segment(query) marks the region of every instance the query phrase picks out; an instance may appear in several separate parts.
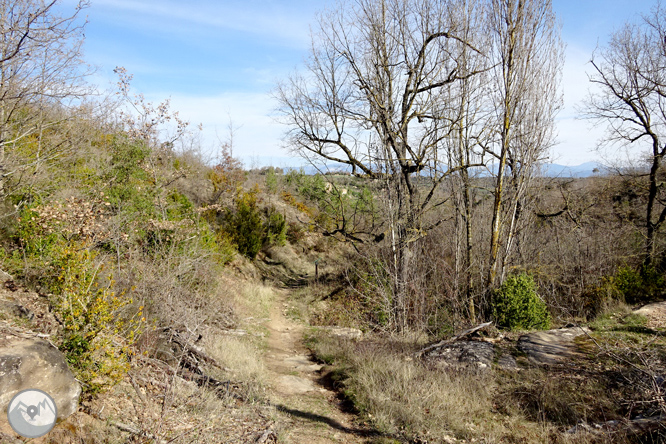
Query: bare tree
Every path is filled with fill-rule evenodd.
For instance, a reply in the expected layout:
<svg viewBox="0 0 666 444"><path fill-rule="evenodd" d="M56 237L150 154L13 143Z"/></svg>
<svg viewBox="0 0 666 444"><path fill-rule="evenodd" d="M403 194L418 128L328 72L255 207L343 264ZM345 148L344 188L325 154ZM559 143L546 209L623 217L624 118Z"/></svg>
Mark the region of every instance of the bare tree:
<svg viewBox="0 0 666 444"><path fill-rule="evenodd" d="M434 2L427 0L354 0L340 3L337 9L321 14L317 31L314 36L306 74L293 76L277 88L281 116L289 127L287 143L304 156L347 165L354 175L379 181L385 185L388 226L384 233L393 253L393 325L399 330L407 329L408 291L408 274L414 241L424 236L440 219L424 223L426 214L441 202L436 193L442 182L456 172L471 166L466 164L451 168L443 141L451 136L458 114L446 101L448 86L476 75L481 71L461 69L461 51L480 52L474 42L466 40L467 16L455 13L468 2L463 0Z"/></svg>
<svg viewBox="0 0 666 444"><path fill-rule="evenodd" d="M84 21L79 18L80 13L88 4L87 0L79 0L70 14L61 15L59 0L0 0L0 166L3 179L25 166L25 161L8 169L7 149L31 135L37 134L37 139L41 141L41 134L50 124L44 121L44 110L63 103L64 99L79 97L84 93L82 86L82 50ZM39 144L29 162L38 163L57 154L48 152Z"/></svg>
<svg viewBox="0 0 666 444"><path fill-rule="evenodd" d="M649 172L640 175L647 178L647 204L645 209L644 232L645 237L644 266L652 267L656 252L656 237L666 218L666 195L663 184L663 160L666 150L666 72L666 13L659 3L649 15L644 17L639 24L628 24L611 35L608 45L593 56L591 63L594 71L589 80L599 89L588 97L585 116L606 124L608 129L602 144L617 144L636 149L638 157L646 153Z"/></svg>
<svg viewBox="0 0 666 444"><path fill-rule="evenodd" d="M491 56L493 65L491 89L495 135L487 149L495 158L496 178L491 232L487 287L494 288L498 274L502 280L506 262L514 248L530 179L535 176L538 163L544 160L554 140L554 119L561 102L559 87L563 57L563 47L550 0L493 0L490 24L493 39Z"/></svg>
<svg viewBox="0 0 666 444"><path fill-rule="evenodd" d="M448 157L452 169L460 170L448 181L451 187L451 193L456 211L454 220L456 245L454 259L455 276L460 280L455 286L464 294L469 316L472 321L476 318L474 270L479 268L473 252L474 238L473 226L476 215L474 211L474 201L476 197L474 181L475 171L470 171L469 166L484 163L484 149L491 134L487 89L483 87L489 80L489 72L485 72L489 62L485 54L480 54L468 46L460 43L459 68L461 72L478 72L479 74L467 77L456 83L449 85L447 101L454 114L452 120L454 124L451 136L445 140L449 150ZM461 15L458 21L466 20L468 24L465 28L463 41L476 41L479 47L488 48L491 43L487 30L487 16L484 3L480 1L469 1L457 9L457 13Z"/></svg>

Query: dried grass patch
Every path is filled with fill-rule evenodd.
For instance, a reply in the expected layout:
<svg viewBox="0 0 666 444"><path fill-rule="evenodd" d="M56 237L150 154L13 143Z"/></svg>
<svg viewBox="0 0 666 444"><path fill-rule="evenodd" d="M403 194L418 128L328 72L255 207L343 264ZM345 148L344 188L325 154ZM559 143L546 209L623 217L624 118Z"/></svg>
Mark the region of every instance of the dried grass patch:
<svg viewBox="0 0 666 444"><path fill-rule="evenodd" d="M379 431L413 442L480 439L490 442L548 442L548 436L555 430L551 426L528 421L520 414L505 415L496 411L495 396L497 389L497 379L492 373L476 371L443 371L430 368L420 361L411 358L416 344L397 341L366 341L357 343L325 337L320 332L308 340L317 356L332 365L331 378L359 411L371 421Z"/></svg>

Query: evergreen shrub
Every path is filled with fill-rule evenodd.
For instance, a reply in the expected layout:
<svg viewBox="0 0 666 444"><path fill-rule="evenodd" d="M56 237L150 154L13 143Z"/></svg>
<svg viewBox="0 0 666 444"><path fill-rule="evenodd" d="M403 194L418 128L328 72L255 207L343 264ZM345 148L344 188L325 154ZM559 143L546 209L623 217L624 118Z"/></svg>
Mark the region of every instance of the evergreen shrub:
<svg viewBox="0 0 666 444"><path fill-rule="evenodd" d="M532 277L525 273L509 276L503 283L499 289L494 292L493 299L493 316L498 327L514 330L519 329L548 329L550 324L550 317L546 305L539 297L536 290L536 285Z"/></svg>

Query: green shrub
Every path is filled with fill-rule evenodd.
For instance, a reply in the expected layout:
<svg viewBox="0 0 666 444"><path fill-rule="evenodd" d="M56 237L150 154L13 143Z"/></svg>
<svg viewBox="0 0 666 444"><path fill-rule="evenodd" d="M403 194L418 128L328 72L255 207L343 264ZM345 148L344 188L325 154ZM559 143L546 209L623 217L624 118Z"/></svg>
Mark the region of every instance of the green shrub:
<svg viewBox="0 0 666 444"><path fill-rule="evenodd" d="M265 216L266 220L264 224L264 229L265 233L264 240L264 245L270 246L271 245L284 245L286 240L287 224L284 215L276 211L275 207L270 207L265 210Z"/></svg>
<svg viewBox="0 0 666 444"><path fill-rule="evenodd" d="M612 280L615 286L626 302L632 304L651 301L660 297L664 292L665 283L664 278L657 270L651 267L639 269L635 269L627 266L620 267Z"/></svg>
<svg viewBox="0 0 666 444"><path fill-rule="evenodd" d="M123 319L119 312L133 301L116 294L110 289L114 283L109 279L108 285L101 287L98 279L102 264L96 264L94 253L75 244L62 249L54 264L61 272L58 278L57 292L52 297L51 302L54 314L59 318L63 326L62 339L59 345L76 376L84 385L84 390L90 394L102 391L114 385L122 379L129 369L129 359L131 348L142 329L145 321L141 307L131 319Z"/></svg>
<svg viewBox="0 0 666 444"><path fill-rule="evenodd" d="M548 329L550 322L550 318L546 305L539 297L536 291L536 285L532 277L524 273L509 276L498 290L493 293L493 313L497 326L513 330L518 329Z"/></svg>
<svg viewBox="0 0 666 444"><path fill-rule="evenodd" d="M140 214L148 218L156 215L154 203L155 191L150 173L144 165L150 154L150 149L141 143L126 141L118 138L111 147L111 159L110 166L104 176L104 180L108 183L106 192L110 202L114 208L122 210L127 214Z"/></svg>
<svg viewBox="0 0 666 444"><path fill-rule="evenodd" d="M240 190L235 199L235 211L227 210L225 230L232 238L237 247L239 253L253 260L264 246L283 245L286 240L287 226L285 217L273 207L266 208L263 212L259 210L257 198L258 188L245 192Z"/></svg>
<svg viewBox="0 0 666 444"><path fill-rule="evenodd" d="M271 166L266 172L265 183L266 189L271 193L276 193L278 186L278 181L277 174L275 168Z"/></svg>
<svg viewBox="0 0 666 444"><path fill-rule="evenodd" d="M235 212L228 211L227 216L227 231L232 237L237 247L239 253L253 260L260 250L264 241L264 227L261 215L257 208L257 203L256 190L252 190L247 192L240 191L236 197L235 202Z"/></svg>
<svg viewBox="0 0 666 444"><path fill-rule="evenodd" d="M171 220L179 220L191 216L194 210L194 206L190 200L183 194L175 190L170 190L167 196L167 217Z"/></svg>
<svg viewBox="0 0 666 444"><path fill-rule="evenodd" d="M298 243L303 240L305 236L305 232L303 228L302 224L295 222L289 222L287 228L286 237L289 242L294 245Z"/></svg>
<svg viewBox="0 0 666 444"><path fill-rule="evenodd" d="M10 270L25 280L29 278L53 294L50 301L52 311L61 323L62 331L56 341L66 357L77 379L81 381L87 394L92 394L102 391L118 382L127 373L132 346L145 321L142 308L131 310L132 301L113 291L114 281L100 278L103 262L92 248L107 236L103 221L110 204L103 199L90 200L70 198L64 201L53 201L46 205L41 204L23 208L19 218L15 239L18 247L3 265L10 265ZM21 261L11 260L19 256Z"/></svg>

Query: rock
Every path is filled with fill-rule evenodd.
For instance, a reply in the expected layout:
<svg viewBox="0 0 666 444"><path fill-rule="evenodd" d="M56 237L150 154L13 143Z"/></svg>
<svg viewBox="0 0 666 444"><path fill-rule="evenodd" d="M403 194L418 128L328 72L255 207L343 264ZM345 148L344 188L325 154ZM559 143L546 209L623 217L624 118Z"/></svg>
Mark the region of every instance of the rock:
<svg viewBox="0 0 666 444"><path fill-rule="evenodd" d="M0 313L6 313L13 317L19 318L23 318L31 320L34 318L34 314L29 310L23 306L16 302L7 300L0 299Z"/></svg>
<svg viewBox="0 0 666 444"><path fill-rule="evenodd" d="M49 394L54 400L57 407L58 419L63 419L71 415L77 410L81 387L69 369L63 354L48 342L40 339L25 339L12 337L8 339L0 337L0 412L6 411L12 398L20 391L26 389L39 389Z"/></svg>
<svg viewBox="0 0 666 444"><path fill-rule="evenodd" d="M418 357L422 356L423 354L435 349L438 349L444 346L452 343L457 342L470 335L475 334L479 331L484 329L492 325L492 322L487 322L466 330L452 337L428 346L420 350L416 355Z"/></svg>
<svg viewBox="0 0 666 444"><path fill-rule="evenodd" d="M311 361L308 356L302 355L296 355L284 359L284 363L290 367L293 371L306 372L317 372L321 370L323 366L322 364L316 364Z"/></svg>
<svg viewBox="0 0 666 444"><path fill-rule="evenodd" d="M603 433L616 433L622 431L629 432L633 435L639 436L653 432L663 428L664 420L664 416L657 416L648 418L636 418L629 420L625 419L619 420L610 420L603 423L591 424L581 423L568 430L566 434L574 434L584 432L596 434Z"/></svg>
<svg viewBox="0 0 666 444"><path fill-rule="evenodd" d="M647 327L654 328L666 328L666 302L659 302L657 303L652 303L644 306L636 310L632 313L644 316L647 318Z"/></svg>
<svg viewBox="0 0 666 444"><path fill-rule="evenodd" d="M500 368L504 370L517 370L518 368L517 362L515 357L509 354L502 354L499 358L497 363Z"/></svg>
<svg viewBox="0 0 666 444"><path fill-rule="evenodd" d="M518 340L518 349L526 354L531 362L538 365L548 365L559 364L571 359L584 356L578 349L573 339L590 332L586 327L573 327L553 330L534 332L521 336Z"/></svg>
<svg viewBox="0 0 666 444"><path fill-rule="evenodd" d="M14 279L11 275L2 270L0 270L0 282L3 283L10 281L13 281Z"/></svg>
<svg viewBox="0 0 666 444"><path fill-rule="evenodd" d="M277 388L280 393L288 395L297 394L302 394L317 390L317 388L311 380L292 375L283 375L278 378L277 383Z"/></svg>
<svg viewBox="0 0 666 444"><path fill-rule="evenodd" d="M635 314L644 315L644 316L661 315L663 316L666 315L666 302L660 302L648 304L634 311Z"/></svg>
<svg viewBox="0 0 666 444"><path fill-rule="evenodd" d="M331 327L319 327L323 330L327 331L330 335L346 339L356 340L360 339L363 335L362 331L358 329L354 328L340 327L333 326Z"/></svg>
<svg viewBox="0 0 666 444"><path fill-rule="evenodd" d="M450 344L444 345L428 352L423 357L428 361L435 362L436 365L442 367L468 367L482 369L489 369L494 359L495 352L495 348L493 344L487 342L477 341L459 341Z"/></svg>

